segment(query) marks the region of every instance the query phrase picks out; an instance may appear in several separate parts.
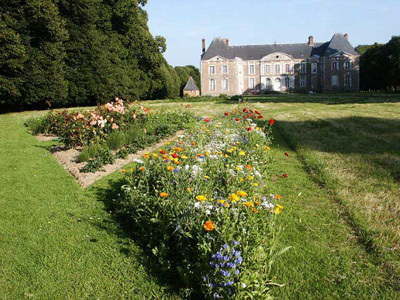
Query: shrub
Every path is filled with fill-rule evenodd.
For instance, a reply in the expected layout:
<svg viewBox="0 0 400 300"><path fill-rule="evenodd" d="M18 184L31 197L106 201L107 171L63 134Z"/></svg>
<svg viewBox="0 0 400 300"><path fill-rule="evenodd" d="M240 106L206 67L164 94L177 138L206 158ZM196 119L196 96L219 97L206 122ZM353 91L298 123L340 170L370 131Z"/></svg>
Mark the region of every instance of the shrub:
<svg viewBox="0 0 400 300"><path fill-rule="evenodd" d="M107 148L102 148L101 150L97 152L93 159L90 159L87 163L80 171L84 173L95 172L101 169L104 165L108 164L112 164L115 162L115 158L111 151Z"/></svg>
<svg viewBox="0 0 400 300"><path fill-rule="evenodd" d="M103 149L101 145L97 144L89 146L85 147L84 147L78 157L78 161L81 162L85 162L92 158L94 158L97 154L99 152Z"/></svg>
<svg viewBox="0 0 400 300"><path fill-rule="evenodd" d="M121 159L125 159L127 158L129 154L129 150L125 148L122 149L121 149L116 153L115 157Z"/></svg>
<svg viewBox="0 0 400 300"><path fill-rule="evenodd" d="M45 122L40 118L31 118L25 122L25 124L34 136L35 135L41 133L45 133L47 128Z"/></svg>
<svg viewBox="0 0 400 300"><path fill-rule="evenodd" d="M115 150L116 150L120 148L125 145L127 140L127 136L124 132L120 131L115 131L110 134L106 143L110 149Z"/></svg>

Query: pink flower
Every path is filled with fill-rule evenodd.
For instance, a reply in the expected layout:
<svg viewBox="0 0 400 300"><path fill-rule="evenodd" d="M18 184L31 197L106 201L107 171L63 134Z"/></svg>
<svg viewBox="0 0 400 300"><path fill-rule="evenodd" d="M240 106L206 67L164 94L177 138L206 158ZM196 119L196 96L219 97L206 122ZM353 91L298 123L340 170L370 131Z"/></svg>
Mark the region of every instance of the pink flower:
<svg viewBox="0 0 400 300"><path fill-rule="evenodd" d="M117 124L113 123L112 126L113 131L114 130L119 128L119 126Z"/></svg>

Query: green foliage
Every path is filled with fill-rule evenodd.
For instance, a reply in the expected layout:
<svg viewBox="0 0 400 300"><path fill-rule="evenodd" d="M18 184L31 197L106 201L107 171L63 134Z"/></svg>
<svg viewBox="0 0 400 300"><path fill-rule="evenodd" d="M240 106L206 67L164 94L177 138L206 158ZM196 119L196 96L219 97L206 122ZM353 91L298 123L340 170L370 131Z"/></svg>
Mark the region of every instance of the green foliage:
<svg viewBox="0 0 400 300"><path fill-rule="evenodd" d="M380 44L376 43L370 46L366 45L356 47L360 54L360 84L362 90L391 90L396 91L400 86L400 36L393 36L389 42L385 44Z"/></svg>
<svg viewBox="0 0 400 300"><path fill-rule="evenodd" d="M115 161L115 157L111 151L107 148L105 147L98 151L92 160L91 158L87 163L81 170L81 172L86 173L95 172L99 170L105 165L109 164L113 164Z"/></svg>
<svg viewBox="0 0 400 300"><path fill-rule="evenodd" d="M36 135L40 133L45 133L47 129L45 119L39 118L30 118L25 122L25 126L27 126L28 130L34 135Z"/></svg>
<svg viewBox="0 0 400 300"><path fill-rule="evenodd" d="M123 131L117 130L118 131L114 131L109 135L106 143L109 148L113 150L116 150L120 148L124 145L126 144L126 135Z"/></svg>
<svg viewBox="0 0 400 300"><path fill-rule="evenodd" d="M96 145L92 145L84 147L78 157L78 161L81 162L85 162L95 157L103 148L100 144L94 144Z"/></svg>
<svg viewBox="0 0 400 300"><path fill-rule="evenodd" d="M180 80L180 95L183 96L183 90L189 79L191 75L192 76L198 88L201 90L201 79L200 70L197 68L191 65L186 65L188 66L180 67L182 66L175 67L175 70Z"/></svg>
<svg viewBox="0 0 400 300"><path fill-rule="evenodd" d="M162 54L166 49L166 39L160 36L152 37L147 25L148 17L143 7L147 1L127 0L112 1L98 0L55 1L51 0L13 0L2 2L0 24L0 45L2 50L0 54L0 103L15 107L27 106L32 107L55 107L104 103L117 96L130 100L141 98L154 99L173 98L179 95L179 79L174 69L167 63Z"/></svg>

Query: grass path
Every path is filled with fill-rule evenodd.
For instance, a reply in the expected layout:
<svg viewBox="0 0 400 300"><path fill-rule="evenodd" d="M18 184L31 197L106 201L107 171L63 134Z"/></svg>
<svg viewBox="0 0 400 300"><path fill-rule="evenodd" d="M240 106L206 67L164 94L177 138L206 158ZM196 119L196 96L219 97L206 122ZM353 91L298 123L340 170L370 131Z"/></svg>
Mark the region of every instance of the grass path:
<svg viewBox="0 0 400 300"><path fill-rule="evenodd" d="M25 114L0 115L0 187L0 299L21 299L25 298L40 299L132 299L132 294L137 299L172 299L177 297L172 294L166 293L155 277L151 276L143 264L145 256L129 237L124 234L113 220L112 214L105 210L104 203L97 200L93 193L84 191L75 181L55 160L42 145L27 133L23 125ZM106 183L98 183L98 189Z"/></svg>

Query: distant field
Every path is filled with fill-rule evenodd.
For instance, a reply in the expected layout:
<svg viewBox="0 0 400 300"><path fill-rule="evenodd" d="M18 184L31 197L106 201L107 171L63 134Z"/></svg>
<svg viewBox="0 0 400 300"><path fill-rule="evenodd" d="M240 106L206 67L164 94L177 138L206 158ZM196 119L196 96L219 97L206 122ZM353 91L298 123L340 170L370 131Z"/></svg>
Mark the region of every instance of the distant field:
<svg viewBox="0 0 400 300"><path fill-rule="evenodd" d="M267 118L276 118L272 153L277 163L268 182L271 193L282 194L284 208L280 222L281 228L280 247L293 246L273 266L271 275L275 282L285 286L272 288L272 294L281 299L400 299L400 126L400 94L353 94L279 95L246 98L250 104ZM125 223L114 212L112 198L120 192L121 174L117 172L103 179L87 189L81 189L71 176L56 162L46 149L51 143L38 141L28 134L22 123L31 116L44 115L45 110L0 115L0 186L0 299L180 299L179 295L157 271L157 263L131 239ZM181 101L199 116L212 116L234 109L238 104L231 100ZM180 101L160 101L144 101L144 105L156 110L183 108ZM282 171L288 174L287 180L282 179Z"/></svg>

